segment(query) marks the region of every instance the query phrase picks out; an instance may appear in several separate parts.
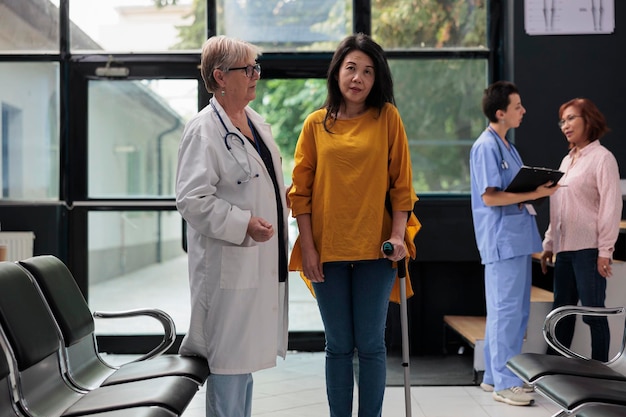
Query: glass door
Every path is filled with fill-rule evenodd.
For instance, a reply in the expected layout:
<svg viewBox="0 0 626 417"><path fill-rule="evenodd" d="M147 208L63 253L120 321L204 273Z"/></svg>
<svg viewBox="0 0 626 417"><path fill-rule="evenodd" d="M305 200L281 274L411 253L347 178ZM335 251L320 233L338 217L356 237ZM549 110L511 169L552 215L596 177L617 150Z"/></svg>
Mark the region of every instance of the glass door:
<svg viewBox="0 0 626 417"><path fill-rule="evenodd" d="M87 83L87 196L92 208L87 214L88 291L91 310L124 310L138 308L158 308L172 315L179 333L186 331L189 321L189 299L187 279L187 258L182 245L182 220L175 208L175 179L178 145L186 121L197 111L198 95L198 80L149 79L133 80L93 79ZM101 334L151 334L160 332L160 324L153 319L125 320L96 320L97 332Z"/></svg>

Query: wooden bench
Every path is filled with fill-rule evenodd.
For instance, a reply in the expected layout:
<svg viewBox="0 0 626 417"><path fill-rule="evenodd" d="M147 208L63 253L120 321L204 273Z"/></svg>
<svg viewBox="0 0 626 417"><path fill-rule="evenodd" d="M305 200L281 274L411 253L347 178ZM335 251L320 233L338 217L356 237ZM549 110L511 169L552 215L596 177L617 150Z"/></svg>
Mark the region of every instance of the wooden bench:
<svg viewBox="0 0 626 417"><path fill-rule="evenodd" d="M474 349L473 362L475 382L477 381L478 373L485 370L484 361L484 341L486 316L474 316L444 315L443 319L444 325L444 339L448 328L459 335L460 335L467 344ZM546 316L552 308L553 296L552 292L533 286L531 289L531 300L530 313L526 336L522 350L524 352L532 352L543 353L547 350L547 345L543 337L542 328Z"/></svg>
<svg viewBox="0 0 626 417"><path fill-rule="evenodd" d="M477 342L478 341L484 339L486 320L486 316L469 316L445 315L443 318L444 324L457 333L462 337L464 341L474 348Z"/></svg>

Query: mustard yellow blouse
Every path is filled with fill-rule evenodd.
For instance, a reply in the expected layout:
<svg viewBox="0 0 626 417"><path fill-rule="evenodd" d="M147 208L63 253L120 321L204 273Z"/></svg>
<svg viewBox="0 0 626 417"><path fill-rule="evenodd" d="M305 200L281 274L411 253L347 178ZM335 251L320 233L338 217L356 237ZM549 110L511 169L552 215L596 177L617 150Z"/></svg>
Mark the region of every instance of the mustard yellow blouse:
<svg viewBox="0 0 626 417"><path fill-rule="evenodd" d="M321 262L368 260L381 258L381 244L389 238L391 230L391 218L385 207L385 198L388 188L393 210L412 211L417 198L412 186L412 171L407 136L397 108L388 103L378 115L378 109L370 109L360 116L349 120L337 120L331 128L332 134L324 130L323 121L326 110L322 108L306 117L295 151L292 185L289 195L293 217L310 212L313 237ZM295 244L290 261L290 270L302 270L299 238Z"/></svg>

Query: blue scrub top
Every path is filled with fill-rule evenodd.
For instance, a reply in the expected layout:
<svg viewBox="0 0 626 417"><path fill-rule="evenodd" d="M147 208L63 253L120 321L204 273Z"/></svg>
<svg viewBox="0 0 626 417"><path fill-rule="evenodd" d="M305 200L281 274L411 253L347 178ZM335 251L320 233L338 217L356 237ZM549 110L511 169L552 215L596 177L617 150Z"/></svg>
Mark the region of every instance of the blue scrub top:
<svg viewBox="0 0 626 417"><path fill-rule="evenodd" d="M471 198L474 227L476 240L483 265L498 261L542 251L542 247L535 216L531 215L525 206L520 209L518 204L488 207L483 203L482 196L488 187L494 187L502 191L509 185L523 164L522 159L513 145L508 150L495 133L486 129L473 144L470 153ZM507 168L503 168L503 159L506 164Z"/></svg>

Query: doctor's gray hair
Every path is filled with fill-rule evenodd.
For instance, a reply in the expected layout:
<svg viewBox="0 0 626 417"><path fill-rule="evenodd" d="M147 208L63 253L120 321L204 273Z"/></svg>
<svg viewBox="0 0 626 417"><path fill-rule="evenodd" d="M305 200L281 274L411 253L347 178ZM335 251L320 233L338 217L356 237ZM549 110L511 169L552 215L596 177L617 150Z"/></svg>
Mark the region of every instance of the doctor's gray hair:
<svg viewBox="0 0 626 417"><path fill-rule="evenodd" d="M213 75L214 69L220 69L225 71L243 61L247 62L254 61L262 54L260 48L248 42L237 39L224 36L214 36L206 40L202 47L200 68L205 87L209 93L213 93L219 90L220 88Z"/></svg>

